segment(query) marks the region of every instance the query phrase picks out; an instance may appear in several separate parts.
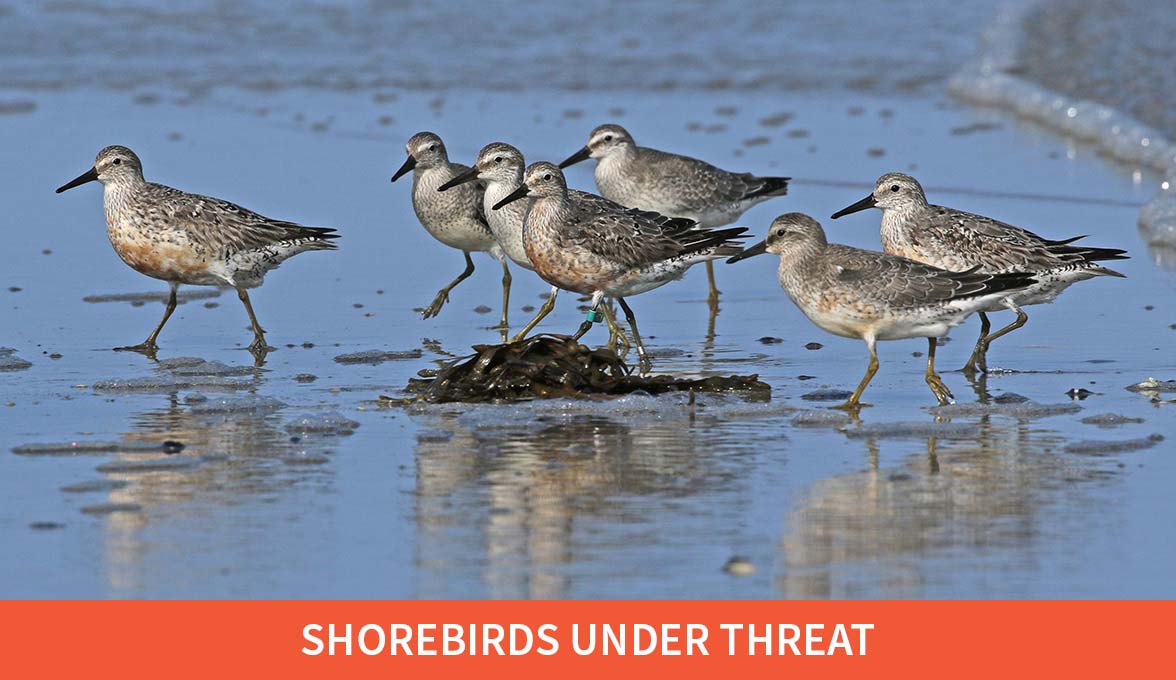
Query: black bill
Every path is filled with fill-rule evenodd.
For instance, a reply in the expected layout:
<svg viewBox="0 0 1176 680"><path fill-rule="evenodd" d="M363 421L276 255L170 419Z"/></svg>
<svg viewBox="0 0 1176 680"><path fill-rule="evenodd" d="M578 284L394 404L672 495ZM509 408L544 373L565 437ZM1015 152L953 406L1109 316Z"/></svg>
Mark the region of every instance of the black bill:
<svg viewBox="0 0 1176 680"><path fill-rule="evenodd" d="M726 263L734 263L747 258L763 254L767 252L767 244L765 240L748 247L738 254L728 259Z"/></svg>
<svg viewBox="0 0 1176 680"><path fill-rule="evenodd" d="M391 182L394 182L402 176L415 168L417 161L413 156L409 155L404 163L391 178Z"/></svg>
<svg viewBox="0 0 1176 680"><path fill-rule="evenodd" d="M837 219L843 216L862 211L876 206L876 201L872 193L859 201L835 213L830 218Z"/></svg>
<svg viewBox="0 0 1176 680"><path fill-rule="evenodd" d="M456 176L438 188L439 193L454 187L477 179L479 172L474 168Z"/></svg>
<svg viewBox="0 0 1176 680"><path fill-rule="evenodd" d="M67 190L98 179L98 173L95 167L91 169L64 185L56 189L56 193L61 193Z"/></svg>
<svg viewBox="0 0 1176 680"><path fill-rule="evenodd" d="M591 152L589 148L585 146L560 163L558 167L562 169L566 168L570 166L588 159L591 157Z"/></svg>
<svg viewBox="0 0 1176 680"><path fill-rule="evenodd" d="M526 197L529 191L526 185L523 185L493 206L492 207L493 210L498 210L511 203Z"/></svg>

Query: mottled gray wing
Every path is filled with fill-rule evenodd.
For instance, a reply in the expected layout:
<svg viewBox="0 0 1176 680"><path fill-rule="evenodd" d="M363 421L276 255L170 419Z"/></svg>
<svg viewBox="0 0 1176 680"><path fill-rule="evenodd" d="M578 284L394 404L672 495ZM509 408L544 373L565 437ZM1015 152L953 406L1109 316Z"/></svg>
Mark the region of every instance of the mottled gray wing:
<svg viewBox="0 0 1176 680"><path fill-rule="evenodd" d="M1028 283L1028 276L1017 279L981 273L975 269L962 272L951 272L905 258L838 245L829 245L827 252L830 264L834 269L837 282L854 288L856 294L867 300L889 306L908 307L940 303L955 299L970 297L1013 287L1020 281L1022 286Z"/></svg>
<svg viewBox="0 0 1176 680"><path fill-rule="evenodd" d="M939 252L958 253L964 261L991 271L1035 271L1084 261L1083 248L1070 246L1065 242L1050 241L1030 231L984 216L938 206L928 206L919 229L919 239L931 241Z"/></svg>
<svg viewBox="0 0 1176 680"><path fill-rule="evenodd" d="M338 238L335 229L304 226L291 222L269 218L222 199L189 193L154 183L149 190L153 192L153 208L148 209L157 213L149 218L162 218L187 231L193 240L219 252L229 252L262 248L283 242Z"/></svg>
<svg viewBox="0 0 1176 680"><path fill-rule="evenodd" d="M764 178L748 173L735 173L724 170L702 160L649 148L638 147L641 163L633 164L649 175L643 179L652 187L660 187L658 193L662 199L684 213L700 212L709 207L733 204L775 191L786 191L787 178Z"/></svg>
<svg viewBox="0 0 1176 680"><path fill-rule="evenodd" d="M599 196L586 200L573 201L573 215L562 235L578 246L627 266L640 266L673 258L692 250L711 236L710 230L700 229L694 221L682 218L672 218L653 212L625 208Z"/></svg>
<svg viewBox="0 0 1176 680"><path fill-rule="evenodd" d="M603 205L610 205L620 208L624 207L599 195L573 189L568 189L568 194L570 199L576 202L591 204L596 203Z"/></svg>

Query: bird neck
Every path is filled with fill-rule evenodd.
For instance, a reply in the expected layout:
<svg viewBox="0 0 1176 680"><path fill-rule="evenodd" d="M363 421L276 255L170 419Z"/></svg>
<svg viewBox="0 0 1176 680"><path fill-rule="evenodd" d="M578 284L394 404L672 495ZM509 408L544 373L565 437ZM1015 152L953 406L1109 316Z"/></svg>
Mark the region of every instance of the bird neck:
<svg viewBox="0 0 1176 680"><path fill-rule="evenodd" d="M529 240L552 234L557 230L557 225L562 223L567 217L570 211L570 204L565 193L547 196L530 199L524 221L524 239Z"/></svg>
<svg viewBox="0 0 1176 680"><path fill-rule="evenodd" d="M919 206L912 204L903 205L883 209L880 231L880 236L884 249L888 252L897 252L907 241L907 234L911 225L917 221L917 216L920 211Z"/></svg>

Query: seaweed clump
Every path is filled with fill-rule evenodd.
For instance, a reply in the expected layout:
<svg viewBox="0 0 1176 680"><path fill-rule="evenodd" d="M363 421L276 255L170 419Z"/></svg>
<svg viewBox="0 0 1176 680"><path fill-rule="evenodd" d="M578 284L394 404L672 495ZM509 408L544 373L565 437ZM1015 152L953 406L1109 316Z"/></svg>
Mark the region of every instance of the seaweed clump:
<svg viewBox="0 0 1176 680"><path fill-rule="evenodd" d="M414 401L483 403L520 401L549 398L570 398L589 395L622 395L641 391L654 395L672 392L738 392L751 399L766 400L770 399L770 386L758 379L758 375L742 376L717 376L687 379L663 375L638 376L612 351L606 348L590 349L565 335L538 335L522 341L508 344L474 346L475 354L449 362L432 377L410 379L407 389Z"/></svg>

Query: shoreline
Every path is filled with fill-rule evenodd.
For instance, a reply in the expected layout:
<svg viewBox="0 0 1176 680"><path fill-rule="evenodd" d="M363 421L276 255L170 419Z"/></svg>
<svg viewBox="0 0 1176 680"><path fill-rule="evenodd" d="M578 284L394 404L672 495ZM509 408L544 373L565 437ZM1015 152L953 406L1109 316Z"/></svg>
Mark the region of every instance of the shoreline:
<svg viewBox="0 0 1176 680"><path fill-rule="evenodd" d="M1151 247L1176 249L1176 145L1156 130L1109 105L1060 93L1020 76L1020 51L1025 39L1025 21L1042 0L1014 0L1001 7L989 26L981 33L979 54L948 81L948 94L968 103L1002 110L1064 135L1091 144L1113 159L1152 170L1161 174L1158 192L1139 212L1138 225L1142 237Z"/></svg>

